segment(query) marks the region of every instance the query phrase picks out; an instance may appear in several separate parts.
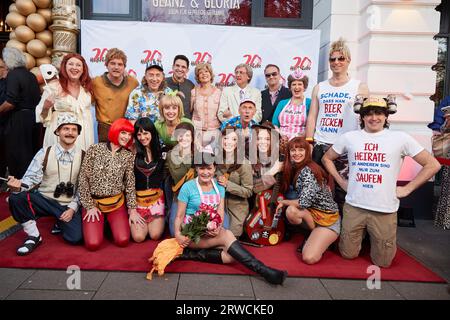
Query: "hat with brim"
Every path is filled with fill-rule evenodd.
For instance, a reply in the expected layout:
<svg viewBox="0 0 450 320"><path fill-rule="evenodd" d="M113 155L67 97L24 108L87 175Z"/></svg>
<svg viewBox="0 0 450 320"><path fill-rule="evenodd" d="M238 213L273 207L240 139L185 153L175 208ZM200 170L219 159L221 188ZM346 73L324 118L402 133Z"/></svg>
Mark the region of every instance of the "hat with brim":
<svg viewBox="0 0 450 320"><path fill-rule="evenodd" d="M154 60L152 60L152 61L148 63L146 67L145 72L150 69L155 68L161 71L162 72L164 72L163 66L162 66L160 61Z"/></svg>
<svg viewBox="0 0 450 320"><path fill-rule="evenodd" d="M256 102L251 98L250 97L247 97L243 98L240 102L239 106L240 106L245 103L248 102L252 103L255 107L256 106Z"/></svg>
<svg viewBox="0 0 450 320"><path fill-rule="evenodd" d="M74 114L70 113L61 113L58 115L57 122L57 127L54 132L55 135L59 135L57 133L60 127L64 125L69 124L77 125L79 134L81 132L82 128L81 124L78 121Z"/></svg>

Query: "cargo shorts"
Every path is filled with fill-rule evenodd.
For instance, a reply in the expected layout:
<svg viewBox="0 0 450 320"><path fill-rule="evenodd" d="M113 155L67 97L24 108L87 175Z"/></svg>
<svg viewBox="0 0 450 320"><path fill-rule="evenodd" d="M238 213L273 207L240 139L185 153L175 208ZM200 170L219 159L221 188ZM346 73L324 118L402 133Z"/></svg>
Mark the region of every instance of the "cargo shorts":
<svg viewBox="0 0 450 320"><path fill-rule="evenodd" d="M378 212L352 206L345 202L343 213L342 228L339 245L339 250L342 256L347 259L352 259L357 257L361 249L361 245L366 229L370 236L370 241L371 245L370 252L371 259L374 264L380 267L389 267L396 253L397 212L389 213Z"/></svg>

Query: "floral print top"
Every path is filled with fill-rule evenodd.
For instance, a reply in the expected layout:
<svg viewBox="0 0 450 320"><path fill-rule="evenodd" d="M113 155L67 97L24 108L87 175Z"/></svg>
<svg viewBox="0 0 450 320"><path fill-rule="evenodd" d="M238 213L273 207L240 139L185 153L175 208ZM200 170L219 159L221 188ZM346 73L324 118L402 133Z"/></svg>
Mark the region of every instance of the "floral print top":
<svg viewBox="0 0 450 320"><path fill-rule="evenodd" d="M158 107L159 103L157 95L146 89L141 85L134 89L130 94L128 104L125 115L125 118L131 120L136 120L142 117L148 117L153 121L151 122L156 122L160 117L160 115ZM172 89L167 87L163 90L165 94L172 92Z"/></svg>

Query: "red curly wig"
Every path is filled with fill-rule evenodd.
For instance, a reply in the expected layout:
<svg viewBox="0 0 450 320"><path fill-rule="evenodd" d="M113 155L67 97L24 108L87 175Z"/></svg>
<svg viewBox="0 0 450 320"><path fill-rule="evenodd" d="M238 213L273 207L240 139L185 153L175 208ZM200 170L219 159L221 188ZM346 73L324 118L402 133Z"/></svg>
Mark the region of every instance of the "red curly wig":
<svg viewBox="0 0 450 320"><path fill-rule="evenodd" d="M92 83L91 79L89 75L89 70L86 62L84 58L80 54L74 53L70 53L63 57L61 64L59 74L59 81L62 88L65 93L69 94L68 85L68 76L66 68L67 63L70 58L75 58L81 61L83 66L83 72L79 79L82 87L88 92L92 94Z"/></svg>
<svg viewBox="0 0 450 320"><path fill-rule="evenodd" d="M126 119L124 118L120 118L115 121L112 124L109 130L108 137L109 141L117 145L120 145L118 140L120 132L124 131L128 132L132 134L134 133L134 127L132 123ZM133 139L132 137L126 146L126 148L130 148L133 143Z"/></svg>

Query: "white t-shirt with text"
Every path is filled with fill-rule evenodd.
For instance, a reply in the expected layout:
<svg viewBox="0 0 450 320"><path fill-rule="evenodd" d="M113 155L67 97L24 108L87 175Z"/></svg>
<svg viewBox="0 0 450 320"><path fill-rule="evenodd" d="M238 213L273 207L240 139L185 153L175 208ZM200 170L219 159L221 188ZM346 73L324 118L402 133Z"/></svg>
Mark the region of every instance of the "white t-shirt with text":
<svg viewBox="0 0 450 320"><path fill-rule="evenodd" d="M346 198L346 202L353 206L375 211L388 213L397 212L399 205L399 200L396 196L397 179L405 156L414 157L424 149L421 145L410 136L403 132L386 129L382 131L374 133L369 133L364 130L351 131L344 134L339 138L332 147L335 152L339 154L348 153L349 169L349 173L348 188Z"/></svg>

